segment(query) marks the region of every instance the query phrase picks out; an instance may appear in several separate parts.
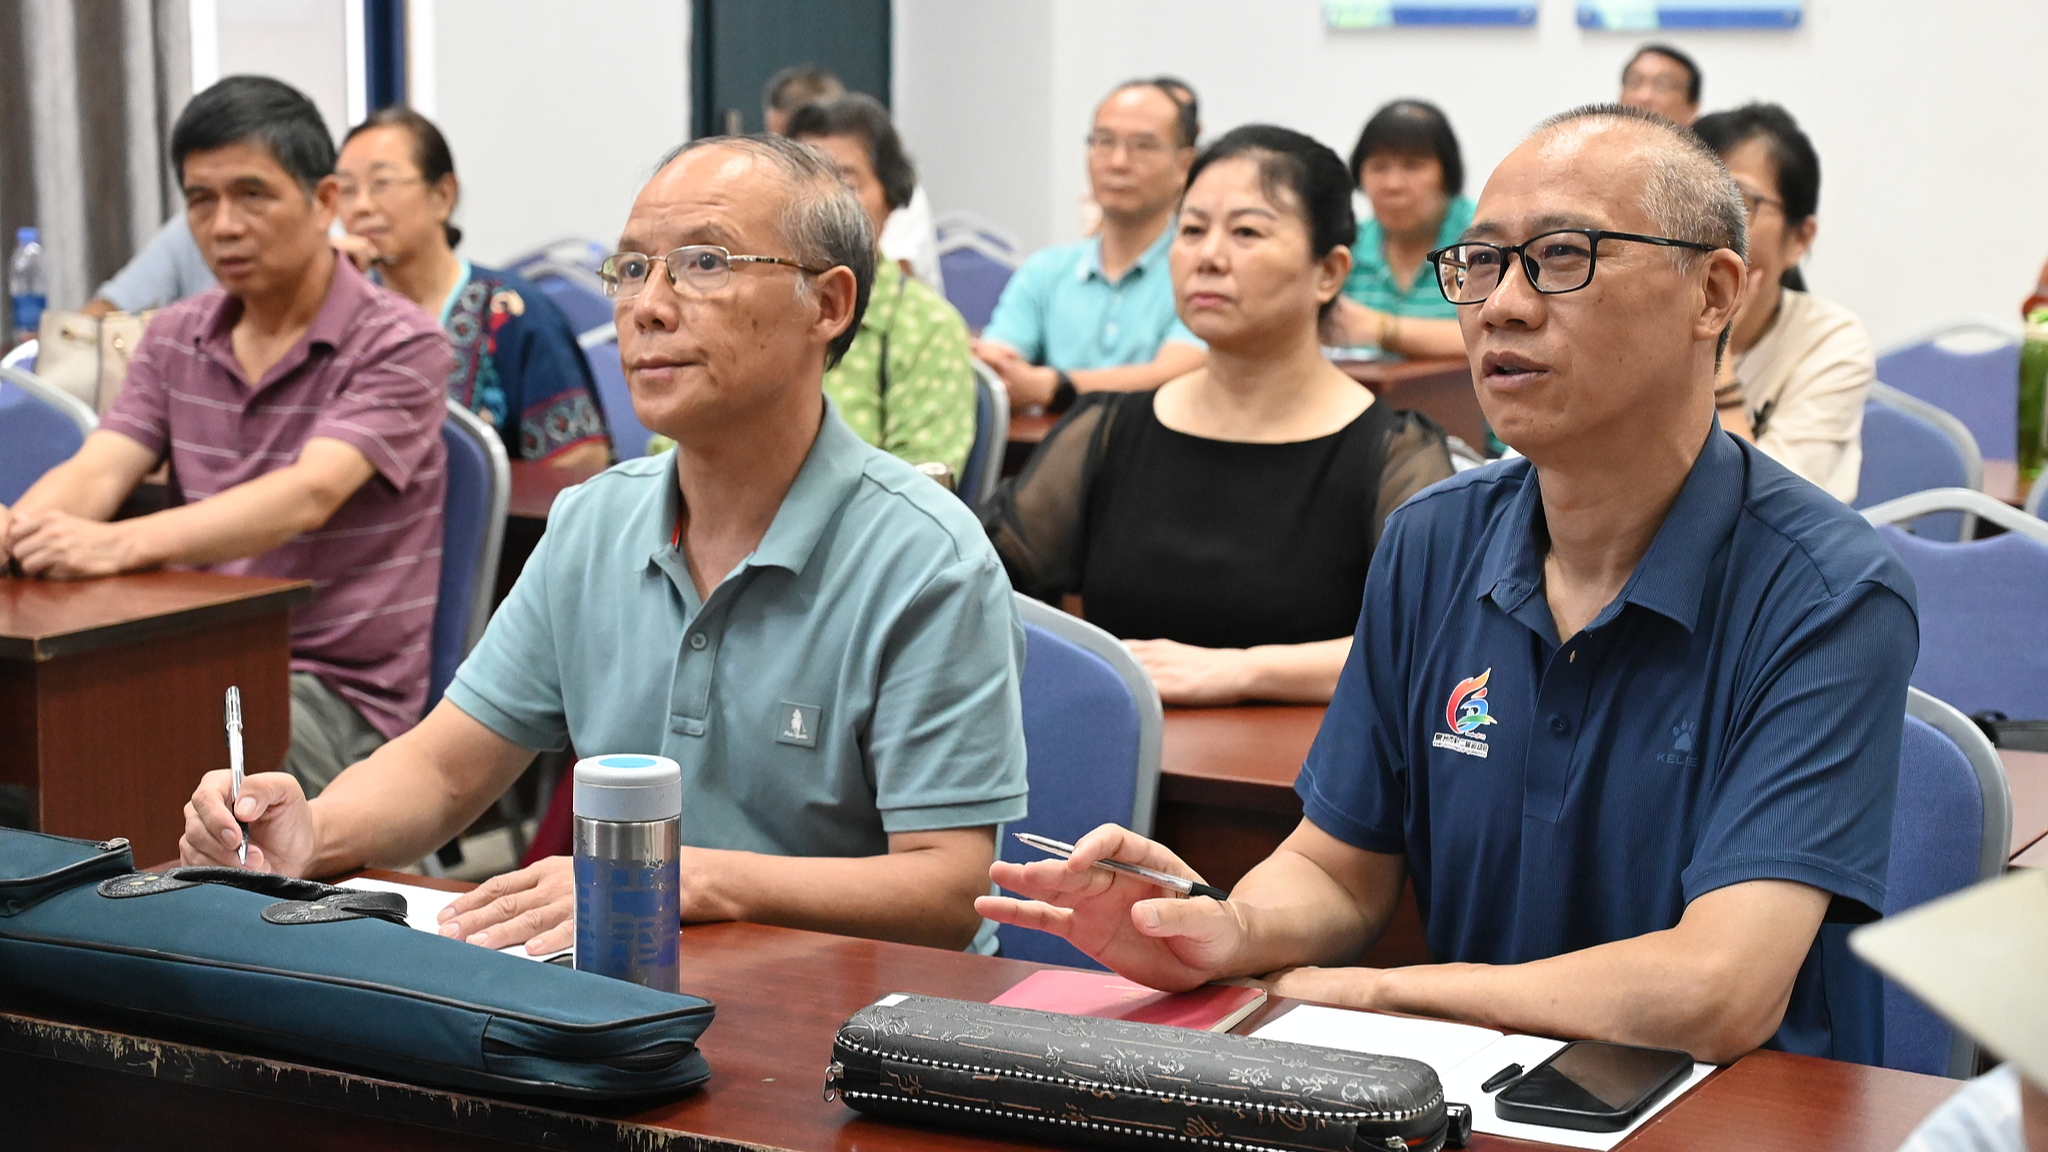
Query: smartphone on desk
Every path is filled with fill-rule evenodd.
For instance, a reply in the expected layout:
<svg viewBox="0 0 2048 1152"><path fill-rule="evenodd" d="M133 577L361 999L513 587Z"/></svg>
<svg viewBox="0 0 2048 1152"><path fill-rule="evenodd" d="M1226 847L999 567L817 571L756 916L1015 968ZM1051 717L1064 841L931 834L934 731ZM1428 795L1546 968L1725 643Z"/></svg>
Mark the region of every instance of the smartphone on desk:
<svg viewBox="0 0 2048 1152"><path fill-rule="evenodd" d="M1495 1096L1495 1113L1503 1120L1584 1131L1609 1132L1624 1129L1641 1112L1688 1076L1694 1062L1685 1052L1581 1040L1568 1044Z"/></svg>

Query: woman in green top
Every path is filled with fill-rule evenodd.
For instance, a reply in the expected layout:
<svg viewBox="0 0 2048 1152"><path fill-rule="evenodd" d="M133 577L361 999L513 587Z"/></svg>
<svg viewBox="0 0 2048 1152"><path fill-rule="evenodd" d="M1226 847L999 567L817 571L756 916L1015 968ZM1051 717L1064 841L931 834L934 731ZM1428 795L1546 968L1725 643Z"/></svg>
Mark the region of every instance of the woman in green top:
<svg viewBox="0 0 2048 1152"><path fill-rule="evenodd" d="M1430 103L1400 99L1381 108L1366 124L1350 156L1351 178L1371 204L1372 216L1358 225L1351 273L1325 333L1330 343L1345 346L1373 345L1413 359L1465 355L1454 306L1445 300L1424 258L1429 251L1456 242L1473 219L1474 202L1461 195L1464 173L1458 142L1443 112Z"/></svg>
<svg viewBox="0 0 2048 1152"><path fill-rule="evenodd" d="M960 314L945 299L890 261L878 258L872 295L855 340L839 364L826 372L823 386L844 419L863 439L913 464L944 463L959 477L975 436L976 391L967 328ZM787 135L827 153L868 214L878 235L891 212L909 201L917 179L886 110L872 97L855 93L827 103L803 106L790 116Z"/></svg>

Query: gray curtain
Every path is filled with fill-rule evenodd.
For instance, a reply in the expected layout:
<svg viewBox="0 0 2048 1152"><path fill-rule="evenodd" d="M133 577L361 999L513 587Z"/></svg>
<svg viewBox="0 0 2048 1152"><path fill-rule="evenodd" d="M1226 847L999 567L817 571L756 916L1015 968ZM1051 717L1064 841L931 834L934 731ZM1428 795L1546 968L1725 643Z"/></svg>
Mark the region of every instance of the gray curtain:
<svg viewBox="0 0 2048 1152"><path fill-rule="evenodd" d="M186 0L0 0L0 249L11 251L18 226L37 226L42 232L52 308L75 308L127 261L181 203L165 154L170 127L190 95L189 17Z"/></svg>

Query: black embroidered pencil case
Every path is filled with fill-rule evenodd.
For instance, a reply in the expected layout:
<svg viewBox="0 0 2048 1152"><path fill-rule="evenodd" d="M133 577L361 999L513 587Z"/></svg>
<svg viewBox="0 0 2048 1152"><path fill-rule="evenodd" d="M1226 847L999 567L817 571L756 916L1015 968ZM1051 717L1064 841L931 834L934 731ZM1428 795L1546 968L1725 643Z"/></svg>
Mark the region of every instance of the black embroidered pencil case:
<svg viewBox="0 0 2048 1152"><path fill-rule="evenodd" d="M1471 1128L1469 1108L1446 1104L1435 1070L1417 1060L1346 1052L1249 1037L898 994L862 1009L840 1027L826 1081L827 1096L873 1116L989 1130L1021 1138L1104 1147L1428 1152L1462 1145Z"/></svg>

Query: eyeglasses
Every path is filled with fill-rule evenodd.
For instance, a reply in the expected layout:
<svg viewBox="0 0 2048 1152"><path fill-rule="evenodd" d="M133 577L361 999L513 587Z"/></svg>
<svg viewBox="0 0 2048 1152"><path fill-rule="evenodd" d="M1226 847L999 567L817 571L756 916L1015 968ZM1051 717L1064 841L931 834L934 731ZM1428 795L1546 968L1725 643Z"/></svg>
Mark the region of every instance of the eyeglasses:
<svg viewBox="0 0 2048 1152"><path fill-rule="evenodd" d="M339 194L343 204L352 201L361 193L367 192L372 200L384 200L394 187L410 184L420 184L425 182L422 177L376 177L362 185L349 183L340 185Z"/></svg>
<svg viewBox="0 0 2048 1152"><path fill-rule="evenodd" d="M1783 201L1744 189L1740 189L1744 203L1746 215L1749 221L1753 223L1764 206L1775 205L1782 211L1784 207Z"/></svg>
<svg viewBox="0 0 2048 1152"><path fill-rule="evenodd" d="M1439 286L1446 300L1455 305L1478 304L1503 282L1510 257L1518 257L1532 287L1545 295L1573 292L1589 284L1595 269L1599 244L1604 240L1619 240L1709 252L1717 250L1717 245L1669 238L1595 229L1563 229L1542 234L1515 246L1465 242L1433 250L1424 257L1437 268Z"/></svg>
<svg viewBox="0 0 2048 1152"><path fill-rule="evenodd" d="M619 252L605 259L598 271L606 297L629 300L643 290L656 264L665 264L671 285L679 287L686 284L698 293L715 292L729 282L734 264L749 263L787 266L814 275L830 270L808 267L788 258L753 255L736 255L721 246L693 245L676 249L659 258L635 252Z"/></svg>
<svg viewBox="0 0 2048 1152"><path fill-rule="evenodd" d="M1158 137L1148 134L1120 137L1105 131L1097 131L1086 137L1085 142L1091 152L1106 155L1112 154L1121 146L1131 159L1153 159L1166 155L1171 149L1171 145Z"/></svg>

